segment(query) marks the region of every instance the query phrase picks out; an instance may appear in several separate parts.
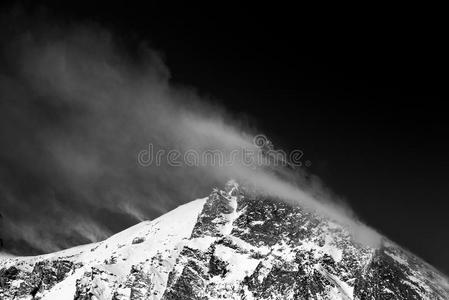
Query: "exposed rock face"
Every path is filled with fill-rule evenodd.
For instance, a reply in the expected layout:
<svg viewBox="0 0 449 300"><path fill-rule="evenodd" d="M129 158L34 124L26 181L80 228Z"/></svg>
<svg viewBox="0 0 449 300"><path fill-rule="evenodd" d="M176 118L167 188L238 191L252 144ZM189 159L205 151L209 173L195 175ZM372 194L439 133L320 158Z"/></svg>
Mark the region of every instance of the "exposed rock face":
<svg viewBox="0 0 449 300"><path fill-rule="evenodd" d="M45 260L39 261L35 263L31 271L13 266L0 269L0 299L17 299L31 297L39 299L42 293L52 288L57 283L66 278L66 276L72 272L74 267L73 262L61 259L53 261Z"/></svg>
<svg viewBox="0 0 449 300"><path fill-rule="evenodd" d="M224 191L216 190L206 199L197 200L179 208L151 222L143 222L100 243L67 250L53 255L30 258L12 258L0 260L0 299L24 299L31 297L38 299L163 299L167 300L250 299L449 299L449 284L446 278L424 262L387 240L377 249L356 243L345 228L333 222L301 209L271 199L254 197L239 191L237 184L229 184Z"/></svg>

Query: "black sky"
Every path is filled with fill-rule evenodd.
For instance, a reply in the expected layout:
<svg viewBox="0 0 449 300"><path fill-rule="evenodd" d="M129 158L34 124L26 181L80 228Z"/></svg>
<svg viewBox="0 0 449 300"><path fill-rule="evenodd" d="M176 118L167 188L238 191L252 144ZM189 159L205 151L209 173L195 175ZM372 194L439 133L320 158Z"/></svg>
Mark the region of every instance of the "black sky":
<svg viewBox="0 0 449 300"><path fill-rule="evenodd" d="M289 150L300 148L311 163L310 172L317 175L336 193L344 197L364 221L449 274L449 205L448 176L449 166L448 149L446 94L445 37L438 9L409 8L385 6L371 7L322 7L294 6L275 2L254 5L222 2L196 5L150 1L145 4L132 4L128 1L95 3L78 1L69 3L31 1L23 4L24 9L65 22L96 22L116 32L131 48L137 41L146 40L164 55L174 83L196 87L200 94L208 96L258 128L273 139L274 145Z"/></svg>

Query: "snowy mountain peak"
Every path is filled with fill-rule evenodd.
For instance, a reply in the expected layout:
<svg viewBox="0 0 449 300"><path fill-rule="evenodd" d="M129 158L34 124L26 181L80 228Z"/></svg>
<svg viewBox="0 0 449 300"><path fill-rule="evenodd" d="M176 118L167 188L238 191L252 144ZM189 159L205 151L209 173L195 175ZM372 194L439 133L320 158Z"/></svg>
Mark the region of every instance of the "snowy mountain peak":
<svg viewBox="0 0 449 300"><path fill-rule="evenodd" d="M233 179L232 179L228 181L225 186L225 190L230 196L234 196L238 194L239 190L239 186L238 182Z"/></svg>
<svg viewBox="0 0 449 300"><path fill-rule="evenodd" d="M188 203L154 220L140 223L101 242L77 247L52 254L33 257L0 258L0 299L109 299L180 299L368 299L449 299L449 285L446 278L430 266L387 240L379 250L355 242L345 228L336 223L303 210L274 200L245 194L235 181L229 181L223 190L215 189L209 197Z"/></svg>

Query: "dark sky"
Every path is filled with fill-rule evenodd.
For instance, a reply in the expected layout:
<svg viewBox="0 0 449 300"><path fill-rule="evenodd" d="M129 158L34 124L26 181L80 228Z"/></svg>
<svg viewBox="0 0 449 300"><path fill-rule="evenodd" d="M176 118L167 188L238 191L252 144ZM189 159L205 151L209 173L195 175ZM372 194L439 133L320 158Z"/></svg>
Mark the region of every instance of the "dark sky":
<svg viewBox="0 0 449 300"><path fill-rule="evenodd" d="M24 4L26 10L37 12L62 22L96 22L114 31L131 45L140 40L148 40L152 47L163 53L174 83L196 87L201 94L223 105L237 116L246 119L270 137L276 146L289 150L301 149L312 163L308 171L317 175L337 194L345 198L364 221L449 274L449 192L447 188L449 166L447 109L443 102L446 97L446 74L443 26L443 19L435 12L420 8L372 7L320 7L292 6L271 1L266 5L254 5L225 2L193 5L149 1L145 5L132 4L128 1L85 3L79 1L68 3L30 1Z"/></svg>

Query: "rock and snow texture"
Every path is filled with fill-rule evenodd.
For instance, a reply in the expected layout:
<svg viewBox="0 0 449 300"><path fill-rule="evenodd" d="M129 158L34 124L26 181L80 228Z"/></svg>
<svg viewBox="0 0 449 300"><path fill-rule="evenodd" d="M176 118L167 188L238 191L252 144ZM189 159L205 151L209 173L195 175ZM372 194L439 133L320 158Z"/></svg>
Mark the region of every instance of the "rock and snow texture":
<svg viewBox="0 0 449 300"><path fill-rule="evenodd" d="M270 199L256 197L246 194L234 183L229 183L224 191L216 190L207 198L194 201L182 206L150 222L143 222L111 237L105 241L74 248L52 254L33 257L0 257L0 299L96 299L100 300L141 299L187 300L228 299L449 299L449 285L446 278L424 262L390 242L385 241L379 250L355 243L344 227L313 214Z"/></svg>
<svg viewBox="0 0 449 300"><path fill-rule="evenodd" d="M200 199L179 207L157 219L140 223L101 242L73 248L52 254L33 257L0 258L0 299L26 299L30 298L59 300L70 299L127 299L148 299L148 295L163 293L168 275L180 252L188 240L206 199ZM142 294L142 298L135 297Z"/></svg>

